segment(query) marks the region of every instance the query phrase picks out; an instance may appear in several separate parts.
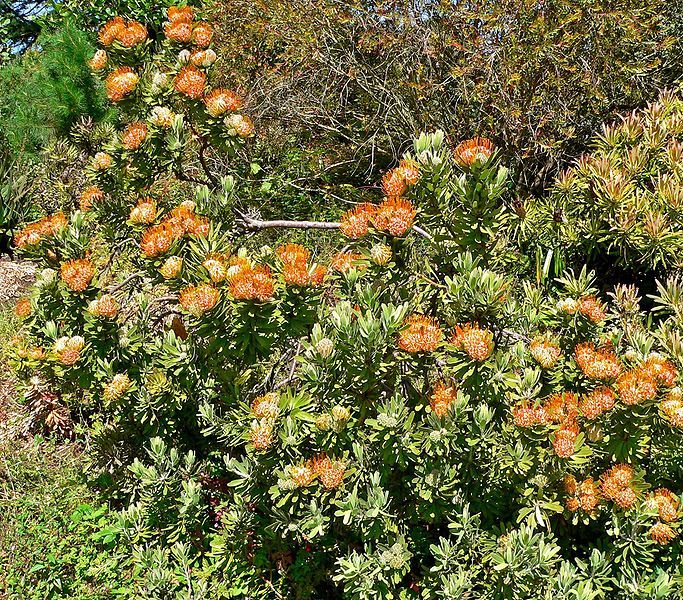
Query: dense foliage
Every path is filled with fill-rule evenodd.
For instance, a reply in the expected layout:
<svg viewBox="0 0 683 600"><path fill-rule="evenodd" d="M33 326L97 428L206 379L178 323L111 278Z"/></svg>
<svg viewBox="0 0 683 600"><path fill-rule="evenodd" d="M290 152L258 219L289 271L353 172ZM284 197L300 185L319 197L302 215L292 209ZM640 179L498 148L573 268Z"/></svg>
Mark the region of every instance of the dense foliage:
<svg viewBox="0 0 683 600"><path fill-rule="evenodd" d="M248 159L255 129L238 94L222 85L212 27L187 7L171 7L157 40L142 23L115 17L99 31L100 48L90 61L117 113L116 126L89 137L79 207L32 222L14 236L16 248L43 266L34 290L16 305L24 324L13 357L33 419L43 428L69 437L86 431L91 459L89 477L121 508L109 535L131 549L136 581L133 597L160 598L577 598L673 598L683 593L680 532L683 406L679 371L683 364L681 285L675 274L658 284L654 319L644 312L637 288L618 284L606 299L595 274L581 268L551 280L547 245L530 243L513 194L514 179L495 143L481 136L451 145L441 131L418 136L401 160L336 221L265 220L254 201L280 182L259 177L259 166ZM647 176L656 168L668 169L665 132L675 133L674 99L668 96L632 121L649 120L638 132L661 131ZM281 236L272 246L262 242L266 233L286 229L305 231L306 246ZM631 142L623 129L606 129L602 149ZM586 202L566 195L560 199L569 214ZM590 166L632 154L606 150L610 157L584 160ZM591 228L583 235L598 249L605 236ZM650 255L630 245L623 251L639 262Z"/></svg>

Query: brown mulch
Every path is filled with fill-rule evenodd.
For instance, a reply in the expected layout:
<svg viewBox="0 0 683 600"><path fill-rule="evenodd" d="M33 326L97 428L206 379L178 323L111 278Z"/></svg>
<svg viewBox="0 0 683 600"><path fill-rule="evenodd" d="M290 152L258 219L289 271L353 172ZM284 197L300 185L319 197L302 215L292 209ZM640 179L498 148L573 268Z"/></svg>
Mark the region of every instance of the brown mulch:
<svg viewBox="0 0 683 600"><path fill-rule="evenodd" d="M28 261L11 260L4 258L0 258L0 305L11 302L23 295L26 290L34 281L36 274L36 266L32 263Z"/></svg>

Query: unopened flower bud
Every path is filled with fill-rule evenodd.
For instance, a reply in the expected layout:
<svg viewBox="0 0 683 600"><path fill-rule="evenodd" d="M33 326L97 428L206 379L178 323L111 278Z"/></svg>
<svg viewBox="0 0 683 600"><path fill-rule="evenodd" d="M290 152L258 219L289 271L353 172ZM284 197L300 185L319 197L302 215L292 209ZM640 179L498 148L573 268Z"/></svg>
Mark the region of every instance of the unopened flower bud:
<svg viewBox="0 0 683 600"><path fill-rule="evenodd" d="M328 338L323 338L315 346L316 350L320 356L324 359L326 359L330 357L334 350L334 344L332 340Z"/></svg>
<svg viewBox="0 0 683 600"><path fill-rule="evenodd" d="M327 413L324 413L319 415L316 419L315 423L317 428L321 431L327 431L331 428L332 424L332 419L331 415Z"/></svg>
<svg viewBox="0 0 683 600"><path fill-rule="evenodd" d="M384 244L375 244L370 251L371 258L375 264L382 266L386 265L390 261L392 257L392 250L388 245Z"/></svg>
<svg viewBox="0 0 683 600"><path fill-rule="evenodd" d="M335 405L331 411L332 417L337 421L345 423L349 420L350 416L350 412L348 408L340 405Z"/></svg>

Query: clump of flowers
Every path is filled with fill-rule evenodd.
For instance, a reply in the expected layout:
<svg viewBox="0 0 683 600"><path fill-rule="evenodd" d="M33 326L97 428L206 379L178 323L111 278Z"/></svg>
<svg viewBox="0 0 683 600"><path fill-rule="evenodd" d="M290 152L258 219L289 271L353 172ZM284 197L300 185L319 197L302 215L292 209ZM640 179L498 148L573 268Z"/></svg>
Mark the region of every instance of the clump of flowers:
<svg viewBox="0 0 683 600"><path fill-rule="evenodd" d="M144 224L147 225L153 223L156 218L157 212L156 202L150 198L143 198L139 200L137 205L131 209L129 216L129 223L136 225L140 225Z"/></svg>
<svg viewBox="0 0 683 600"><path fill-rule="evenodd" d="M491 356L494 348L493 334L490 330L482 328L477 323L467 323L456 326L452 335L450 342L457 350L463 351L473 360L477 362L482 362Z"/></svg>
<svg viewBox="0 0 683 600"><path fill-rule="evenodd" d="M593 420L612 409L615 405L616 395L612 389L604 386L595 389L581 397L579 407L581 415L590 420Z"/></svg>
<svg viewBox="0 0 683 600"><path fill-rule="evenodd" d="M622 402L627 405L634 405L642 403L655 398L658 390L657 382L649 370L639 367L637 367L622 374L617 380L616 384L619 397Z"/></svg>
<svg viewBox="0 0 683 600"><path fill-rule="evenodd" d="M191 285L183 289L179 294L178 301L183 310L195 316L200 316L214 308L218 302L220 295L220 291L211 285L206 283L200 283L196 285Z"/></svg>
<svg viewBox="0 0 683 600"><path fill-rule="evenodd" d="M336 489L342 484L346 470L346 464L343 460L333 459L329 457L326 453L322 453L313 460L312 466L316 476L323 487L328 490Z"/></svg>
<svg viewBox="0 0 683 600"><path fill-rule="evenodd" d="M133 122L126 127L122 135L121 142L124 148L128 150L135 150L140 147L147 137L148 133L148 129L147 125L141 122Z"/></svg>
<svg viewBox="0 0 683 600"><path fill-rule="evenodd" d="M589 379L604 381L608 381L616 379L620 374L622 370L621 364L612 349L606 347L596 348L595 344L587 342L578 344L575 348L574 357L579 368Z"/></svg>
<svg viewBox="0 0 683 600"><path fill-rule="evenodd" d="M678 534L672 527L664 523L657 523L652 526L648 532L648 537L657 544L664 545L668 544L676 538Z"/></svg>
<svg viewBox="0 0 683 600"><path fill-rule="evenodd" d="M532 356L541 367L545 369L549 369L555 366L562 356L561 348L556 344L544 337L536 337L530 343L530 352Z"/></svg>
<svg viewBox="0 0 683 600"><path fill-rule="evenodd" d="M637 500L637 496L636 491L632 488L632 484L634 476L634 469L629 465L619 463L601 475L601 493L607 499L613 501L622 508L626 510L631 509Z"/></svg>
<svg viewBox="0 0 683 600"><path fill-rule="evenodd" d="M130 389L132 385L132 381L127 374L116 374L111 381L106 384L103 391L103 396L106 401L116 401L123 397Z"/></svg>
<svg viewBox="0 0 683 600"><path fill-rule="evenodd" d="M105 294L90 302L88 306L88 312L97 317L101 318L112 319L116 318L120 310L120 305L116 298L110 294Z"/></svg>
<svg viewBox="0 0 683 600"><path fill-rule="evenodd" d="M331 265L334 270L343 273L347 273L353 269L362 270L367 267L361 262L364 258L362 254L351 252L340 252L332 257Z"/></svg>
<svg viewBox="0 0 683 600"><path fill-rule="evenodd" d="M67 225L67 220L63 212L60 211L51 216L45 217L33 223L27 225L15 235L14 242L15 246L21 249L38 244L45 239L53 237Z"/></svg>
<svg viewBox="0 0 683 600"><path fill-rule="evenodd" d="M568 458L573 455L575 448L576 441L580 432L578 425L575 420L568 420L560 426L560 427L555 433L553 440L553 447L556 455L561 458Z"/></svg>
<svg viewBox="0 0 683 600"><path fill-rule="evenodd" d="M398 342L398 347L403 350L410 353L425 352L429 352L434 351L438 347L442 337L442 332L437 320L431 317L416 314L408 317L404 323L404 327L399 335Z"/></svg>
<svg viewBox="0 0 683 600"><path fill-rule="evenodd" d="M172 245L187 235L193 235L203 237L207 235L210 227L209 220L194 213L194 207L180 205L172 210L160 223L149 228L143 233L140 244L143 254L148 258L152 258L168 252Z"/></svg>
<svg viewBox="0 0 683 600"><path fill-rule="evenodd" d="M75 259L61 264L60 272L62 280L69 289L75 292L82 292L87 289L95 275L95 269L89 259Z"/></svg>
<svg viewBox="0 0 683 600"><path fill-rule="evenodd" d="M63 336L56 341L53 352L58 362L66 366L70 366L74 364L80 359L81 353L85 345L85 341L83 337L79 336Z"/></svg>
<svg viewBox="0 0 683 600"><path fill-rule="evenodd" d="M196 100L203 97L206 80L206 76L204 72L192 65L188 65L183 67L174 79L174 88L180 93L192 99Z"/></svg>
<svg viewBox="0 0 683 600"><path fill-rule="evenodd" d="M104 192L97 186L90 186L82 192L80 197L79 206L82 211L86 212L92 209L94 203L101 201L104 197Z"/></svg>
<svg viewBox="0 0 683 600"><path fill-rule="evenodd" d="M430 405L432 410L437 416L442 417L448 414L450 407L457 398L457 389L451 383L440 381L435 386L430 399Z"/></svg>
<svg viewBox="0 0 683 600"><path fill-rule="evenodd" d="M462 142L454 149L454 158L456 163L463 167L470 167L476 164L486 164L494 153L494 145L490 139L482 137L476 137Z"/></svg>
<svg viewBox="0 0 683 600"><path fill-rule="evenodd" d="M389 196L380 204L363 203L348 211L342 216L340 229L344 234L353 239L357 239L368 234L371 227L379 231L385 232L394 237L403 236L412 226L416 211L409 200L394 196Z"/></svg>
<svg viewBox="0 0 683 600"><path fill-rule="evenodd" d="M679 513L681 504L679 498L667 488L657 488L651 495L649 501L653 504L657 511L659 518L664 522L669 523L678 520Z"/></svg>
<svg viewBox="0 0 683 600"><path fill-rule="evenodd" d="M653 353L647 357L646 361L642 364L642 369L657 381L661 385L668 387L674 386L678 378L678 370L672 363L660 355Z"/></svg>
<svg viewBox="0 0 683 600"><path fill-rule="evenodd" d="M590 477L579 483L574 476L569 475L564 478L564 487L566 492L569 496L566 501L567 509L573 512L580 510L587 513L593 513L600 504L601 500L599 485Z"/></svg>
<svg viewBox="0 0 683 600"><path fill-rule="evenodd" d="M386 197L399 197L404 195L410 187L416 184L420 178L420 171L418 163L411 159L405 159L400 161L399 166L387 172L382 179L382 190Z"/></svg>
<svg viewBox="0 0 683 600"><path fill-rule="evenodd" d="M105 81L105 88L107 96L112 102L118 102L122 100L136 89L139 81L139 75L130 67L125 66L117 68L108 75Z"/></svg>
<svg viewBox="0 0 683 600"><path fill-rule="evenodd" d="M263 301L267 301L273 297L275 288L275 283L270 270L266 265L244 265L229 275L229 291L231 296L236 300L243 300L250 301L254 300Z"/></svg>
<svg viewBox="0 0 683 600"><path fill-rule="evenodd" d="M115 42L118 42L126 48L131 48L145 41L148 37L147 28L142 24L136 21L126 21L122 18L117 16L105 24L100 30L98 35L98 39L101 44L105 46L109 46Z"/></svg>

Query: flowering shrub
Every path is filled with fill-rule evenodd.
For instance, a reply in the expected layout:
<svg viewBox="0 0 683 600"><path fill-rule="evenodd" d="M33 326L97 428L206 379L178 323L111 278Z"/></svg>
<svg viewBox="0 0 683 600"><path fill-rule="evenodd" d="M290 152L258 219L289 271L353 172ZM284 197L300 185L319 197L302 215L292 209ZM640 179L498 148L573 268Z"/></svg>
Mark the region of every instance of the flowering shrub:
<svg viewBox="0 0 683 600"><path fill-rule="evenodd" d="M17 371L31 383L32 398L49 397L51 412L87 424L98 482L123 504L116 533L134 547L148 597L169 597L189 591L193 597L308 597L389 598L672 597L681 590L680 500L683 409L680 280L673 278L659 286L656 324L642 313L637 289L618 285L609 303L600 296L593 274L569 272L552 287L511 275L513 257L519 275L527 263L518 247L507 204L508 174L489 139L475 138L450 149L442 133L420 136L400 164L381 179L382 198L350 209L338 223L259 221L234 204L235 179L217 181L206 161L207 150L233 149L252 130L233 92L209 90L206 62L212 31L186 8L171 8L155 62L171 74L138 68L134 59L152 50L143 25L115 18L99 34L108 54L95 56L93 68L106 69L109 98L135 117L94 160L82 212L43 219L18 234L16 245L45 264L34 291L16 307L25 325L15 345ZM239 249L240 232L279 227L339 230L339 253L293 243ZM169 173L209 181L192 202L150 195L156 182ZM124 248L135 249L127 258L134 271L115 281L110 266L120 260ZM184 145L198 144L196 174L187 175ZM93 240L109 244L105 257L93 253ZM229 581L242 581L241 590L227 589Z"/></svg>
<svg viewBox="0 0 683 600"><path fill-rule="evenodd" d="M609 259L627 265L653 269L659 266L679 268L683 237L681 226L681 211L683 195L680 164L683 153L683 101L674 92L664 92L658 101L625 117L620 123L604 126L602 132L593 141L594 152L583 157L558 177L549 196L532 205L529 211L529 230L533 238L570 260L579 255L609 255Z"/></svg>

